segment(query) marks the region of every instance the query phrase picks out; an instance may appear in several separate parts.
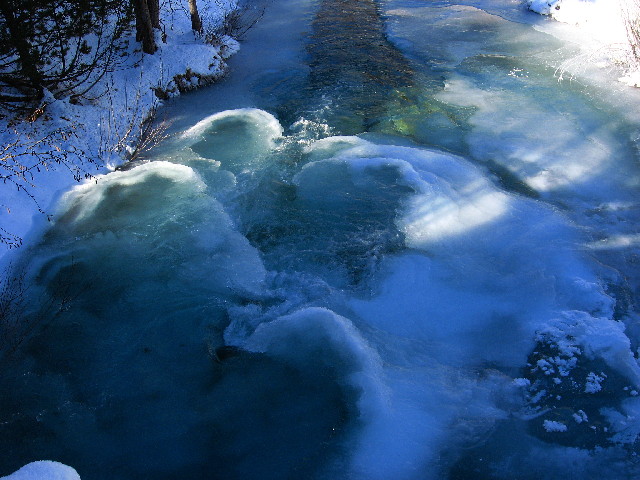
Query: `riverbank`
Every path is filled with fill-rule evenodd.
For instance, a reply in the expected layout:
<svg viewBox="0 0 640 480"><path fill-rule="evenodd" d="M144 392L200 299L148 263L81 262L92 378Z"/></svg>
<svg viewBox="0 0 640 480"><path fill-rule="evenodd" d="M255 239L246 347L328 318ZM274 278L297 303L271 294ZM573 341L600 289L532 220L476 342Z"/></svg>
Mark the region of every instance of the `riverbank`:
<svg viewBox="0 0 640 480"><path fill-rule="evenodd" d="M564 67L570 73L581 68L581 64L591 63L616 72L619 81L630 86L640 87L640 62L638 41L640 40L640 20L637 3L627 0L526 0L529 9L542 15L548 16L568 27L563 31L556 30L555 34L561 37L570 36L572 41L580 45L582 54Z"/></svg>
<svg viewBox="0 0 640 480"><path fill-rule="evenodd" d="M0 202L0 268L9 264L14 253L53 218L56 202L60 194L79 182L91 180L93 176L111 171L135 154L140 137L147 134L144 123L165 99L223 76L226 70L226 59L239 48L238 42L224 34L209 44L202 35L194 35L186 5L178 9L163 8L163 24L172 26L158 40L159 51L152 55L142 54L140 45L131 37L126 58L120 63L119 68L105 76L92 90L92 102L71 103L70 98L56 99L47 92L44 101L45 107L35 121L15 123L8 117L0 119L0 141L3 145L2 157L20 157L22 165L34 165L17 184L5 181ZM565 25L552 25L549 33L578 43L589 62L608 65L620 72L619 79L629 85L640 86L640 69L633 66L630 57L631 48L622 19L623 0L614 2L566 0L528 0L530 10L549 16ZM210 32L216 30L236 6L236 0L220 1L200 1L201 15ZM572 74L586 62L580 60L560 67Z"/></svg>
<svg viewBox="0 0 640 480"><path fill-rule="evenodd" d="M42 105L32 116L31 121L16 121L8 114L0 120L0 142L3 146L0 155L6 167L14 162L23 171L4 181L0 203L0 268L6 268L21 245L26 244L54 217L56 201L62 193L80 182L92 180L93 176L111 171L137 153L143 138L163 135L161 130L149 131L149 120L164 100L188 90L214 81L224 75L227 69L226 60L240 48L238 42L225 33L224 22L237 7L236 0L200 0L199 5L206 34L194 34L186 3L178 5L165 4L160 12L164 32L157 31L158 51L152 55L143 54L132 29L128 34L128 48L114 70L109 72L80 101L69 97L57 99L46 90ZM9 176L11 172L8 166L2 174Z"/></svg>

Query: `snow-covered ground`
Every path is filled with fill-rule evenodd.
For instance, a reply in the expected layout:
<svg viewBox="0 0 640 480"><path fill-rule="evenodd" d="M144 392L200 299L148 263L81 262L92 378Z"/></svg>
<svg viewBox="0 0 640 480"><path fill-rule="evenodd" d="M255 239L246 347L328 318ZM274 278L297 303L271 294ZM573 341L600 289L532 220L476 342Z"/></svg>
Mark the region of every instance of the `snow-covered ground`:
<svg viewBox="0 0 640 480"><path fill-rule="evenodd" d="M158 30L157 35L158 51L153 55L142 54L140 43L135 42L134 31L130 32L127 54L112 73L105 76L90 92L93 101L84 100L79 104L70 103L69 98L55 99L50 92L45 92L44 101L47 105L42 115L33 122L12 123L8 117L0 119L0 159L10 155L22 155L19 162L27 166L39 162L28 152L33 151L43 154L53 150L55 158L49 158L17 184L7 181L0 188L0 235L4 240L0 245L0 270L11 261L21 243L25 244L45 226L59 196L79 181L93 181L89 176L108 172L122 164L136 145L141 131L140 124L161 102L154 90L160 89L170 96L178 94L175 76L181 75L182 87L192 85L196 88L200 76L214 77L222 76L227 68L225 60L239 48L238 42L227 36L221 36L216 44L205 43L204 38L192 31L186 0L178 4L164 3L161 20L166 38ZM198 3L205 30L212 30L223 23L226 14L236 8L236 0L200 0Z"/></svg>
<svg viewBox="0 0 640 480"><path fill-rule="evenodd" d="M614 67L621 72L619 80L631 86L640 87L640 60L634 55L629 33L630 24L635 24L636 33L640 27L640 4L634 0L527 0L528 9L540 14L549 16L556 20L573 27L563 32L557 29L548 33L563 36L573 36L572 40L580 44L583 53L575 64L578 65L585 62L597 63L605 67ZM635 45L636 52L640 46ZM566 65L570 69L572 65Z"/></svg>

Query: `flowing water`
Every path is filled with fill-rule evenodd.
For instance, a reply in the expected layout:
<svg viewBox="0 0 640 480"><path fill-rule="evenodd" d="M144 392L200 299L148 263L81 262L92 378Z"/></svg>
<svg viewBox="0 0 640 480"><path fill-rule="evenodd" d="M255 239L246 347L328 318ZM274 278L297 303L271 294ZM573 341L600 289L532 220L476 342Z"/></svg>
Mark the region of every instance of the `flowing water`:
<svg viewBox="0 0 640 480"><path fill-rule="evenodd" d="M182 97L164 109L172 136L136 163L63 195L54 224L24 256L27 289L21 311L22 326L4 334L0 428L0 475L31 461L50 458L75 467L83 479L205 478L222 479L630 479L639 477L640 391L639 347L640 175L640 94L586 75L559 82L555 70L577 50L545 32L554 26L513 1L337 0L273 1L232 62L232 74L218 85Z"/></svg>

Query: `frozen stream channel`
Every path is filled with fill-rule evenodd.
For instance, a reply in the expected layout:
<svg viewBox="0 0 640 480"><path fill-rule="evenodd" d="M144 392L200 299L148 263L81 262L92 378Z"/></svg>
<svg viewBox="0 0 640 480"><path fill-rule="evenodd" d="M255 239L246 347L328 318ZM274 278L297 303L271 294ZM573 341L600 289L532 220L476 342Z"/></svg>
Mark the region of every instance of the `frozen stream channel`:
<svg viewBox="0 0 640 480"><path fill-rule="evenodd" d="M232 61L232 73L224 82L178 99L160 114L172 121L171 136L135 164L68 192L61 200L56 222L22 258L30 287L26 326L30 335L4 362L0 405L0 476L33 460L52 459L74 466L83 479L295 479L359 480L640 478L640 369L638 365L640 278L640 92L587 73L559 83L555 70L578 50L548 33L556 27L512 0L466 1L274 0Z"/></svg>

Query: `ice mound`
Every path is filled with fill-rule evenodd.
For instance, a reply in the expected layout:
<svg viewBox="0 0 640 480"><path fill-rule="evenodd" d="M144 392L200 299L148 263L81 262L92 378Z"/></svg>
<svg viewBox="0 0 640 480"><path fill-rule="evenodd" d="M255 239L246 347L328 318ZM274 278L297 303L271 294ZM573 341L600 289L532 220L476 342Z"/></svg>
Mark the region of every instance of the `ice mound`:
<svg viewBox="0 0 640 480"><path fill-rule="evenodd" d="M261 324L247 340L244 347L251 351L266 353L286 361L298 368L304 370L320 368L326 370L328 374L343 377L354 386L360 389L365 396L382 397L385 389L381 386L381 364L376 352L369 346L349 320L327 309L315 307L301 310L270 322Z"/></svg>
<svg viewBox="0 0 640 480"><path fill-rule="evenodd" d="M285 361L307 375L312 371L322 371L324 376L329 376L357 391L358 398L359 421L370 427L380 420L381 413L385 411L388 404L388 392L385 386L380 359L349 320L327 309L314 307L301 310L268 323L262 323L248 339L244 345L249 351L261 352ZM357 440L360 444L359 451L363 452L372 447L362 445L367 439L361 435ZM372 466L368 466L359 460L354 463L363 463L353 468L372 470ZM384 478L375 475L367 478Z"/></svg>
<svg viewBox="0 0 640 480"><path fill-rule="evenodd" d="M158 260L166 261L176 269L175 279L222 293L233 291L260 291L265 271L257 252L239 232L221 203L207 194L207 187L198 174L190 167L163 161L155 161L124 171L118 171L99 177L96 184L90 183L79 186L65 194L60 203L59 214L54 227L47 235L50 240L67 235L93 243L93 250L87 248L75 253L76 259L84 259L99 265L105 260L111 264L106 270L121 268L128 270L125 264L140 258L154 258L143 268L137 270L140 274L161 266ZM97 252L119 252L118 256L96 257Z"/></svg>
<svg viewBox="0 0 640 480"><path fill-rule="evenodd" d="M166 203L175 202L186 196L196 197L202 194L206 187L195 171L186 166L162 161L157 161L141 165L128 171L118 171L97 177L95 182L82 184L69 191L62 197L58 209L59 224L72 224L79 228L95 230L102 228L116 228L119 222L127 218L142 218L154 215L153 208L158 202L158 196Z"/></svg>
<svg viewBox="0 0 640 480"><path fill-rule="evenodd" d="M260 109L245 108L243 109L229 110L214 114L202 120L182 134L182 138L189 146L191 150L202 157L220 162L222 167L236 174L250 171L252 167L259 163L276 145L277 140L283 135L283 128L274 116Z"/></svg>
<svg viewBox="0 0 640 480"><path fill-rule="evenodd" d="M360 139L324 139L307 149L312 159L295 178L299 200L336 212L352 202L352 185L358 185L360 194L372 185L373 172L395 172L376 190L384 192L390 183L404 187L395 208L395 227L403 236L406 249L383 254L373 276L368 281L372 293L359 292L346 300L357 325L366 326L367 338L385 338L385 353L394 349L386 343L402 339L420 352L420 357L439 366L430 372L435 377L448 368L472 369L489 366L513 375L525 370L530 377L522 380L533 416L544 416L532 422L532 434L553 442L546 436L572 433L575 415L586 412L597 422L607 422L608 429L587 440L577 436L574 445L603 445L611 438L636 439L634 398L616 407L608 407L611 396L619 395L624 384L629 391L639 387L640 373L623 323L614 320L615 300L606 293L599 266L575 247L584 241L580 233L564 215L540 201L500 191L485 172L462 158L441 152L410 147L377 144ZM441 426L447 421L465 428L456 406L461 398L450 394L450 386L434 385L427 395L416 379L422 375L413 360L401 359L399 363L409 368L401 374L388 367L384 369L390 404L403 411L403 419L408 418L433 433L420 441L436 447L447 436ZM405 449L404 465L412 465L419 470L431 462L422 451ZM567 375L553 374L550 366L543 374L524 367L537 361L563 368ZM481 417L489 423L500 415L491 410L496 404L478 402ZM386 412L370 423L381 429L374 437L380 440L385 423L394 416ZM370 444L355 456L373 463L376 447ZM572 388L598 395L592 400L566 394ZM449 405L452 410L441 409L438 415L429 414L428 405ZM470 392L483 391L480 385L471 386L460 380ZM552 353L565 350L569 341L576 354ZM593 425L585 420L582 428L591 432ZM399 478L413 478L410 468ZM389 204L376 203L374 208L390 208ZM369 438L364 432L361 441Z"/></svg>
<svg viewBox="0 0 640 480"><path fill-rule="evenodd" d="M223 125L228 122L230 123L239 122L253 126L255 130L261 130L260 136L266 139L274 140L282 135L283 130L278 120L272 115L262 110L254 108L243 108L241 109L227 110L213 114L207 117L188 129L182 134L183 138L201 140L213 129L218 125Z"/></svg>
<svg viewBox="0 0 640 480"><path fill-rule="evenodd" d="M7 480L80 480L80 477L74 469L61 463L50 461L38 461L27 464L12 474L1 478Z"/></svg>
<svg viewBox="0 0 640 480"><path fill-rule="evenodd" d="M357 393L357 408L349 430L348 443L353 445L348 462L349 478L385 479L392 478L438 478L437 451L453 430L464 437L484 422L490 423L504 414L495 409L486 398L490 389L499 390L499 381L491 379L484 384L457 376L455 380L447 379L447 371L437 366L421 365L422 360L416 359L402 365L383 363L378 353L365 337L348 319L324 308L305 308L294 313L260 325L244 344L245 348L286 362L306 375L321 372L323 377L333 377L340 384ZM473 412L475 427L460 419L454 421L461 402L465 403L467 412Z"/></svg>
<svg viewBox="0 0 640 480"><path fill-rule="evenodd" d="M295 178L300 198L335 210L347 200L340 196L346 184L365 184L372 171L386 168L396 171L396 183L406 187L394 221L412 252L386 256L377 277L377 293L370 299L354 299L350 304L367 323L395 334L428 340L436 357L447 362L494 362L505 367L522 366L538 331L560 312L576 310L611 319L614 302L604 291L595 272L573 246L580 242L580 236L563 216L537 201L505 193L494 185L484 172L460 157L440 152L415 148L376 144L359 139L324 139L309 147L309 152L317 158L330 157L309 162Z"/></svg>
<svg viewBox="0 0 640 480"><path fill-rule="evenodd" d="M339 137L316 142L309 150L312 156L337 154L325 160L319 160L306 164L295 179L301 195L306 198L312 197L321 202L332 201L323 193L327 191L327 183L343 181L331 169L335 170L337 165L347 165L353 183L360 184L366 181L367 172L384 169L394 169L399 177L395 182L407 187L406 193L415 192L416 196L408 202L413 205L405 208L408 212L399 221L399 227L407 236L409 246L415 247L419 244L439 240L450 235L456 235L473 229L491 221L505 212L510 197L494 188L480 171L472 167L462 158L441 152L401 146L379 145L360 139L347 140ZM337 192L341 189L332 187Z"/></svg>
<svg viewBox="0 0 640 480"><path fill-rule="evenodd" d="M432 458L421 449L394 452L381 438L388 438L387 426L408 420L418 431L406 425L402 445L431 445L430 452L437 451L441 442L451 441L444 424L478 433L478 426L470 426L460 414L458 388L479 396L487 384L474 384L462 374L456 387L432 382L449 368L476 368L488 365L513 374L525 365L540 335L565 314L577 320L571 334L589 362L604 361L634 386L638 381L638 373L622 323L612 320L614 301L605 292L590 260L574 249L582 238L565 217L538 201L504 192L495 186L485 172L460 157L442 152L402 146L380 145L357 138L327 138L307 147L310 162L294 177L298 200L335 213L351 203L354 185L359 187L357 195L364 196L376 173L387 172L386 182L375 186L379 200L391 183L404 188L396 204L374 203L372 209L395 207L395 228L403 235L407 251L385 253L371 282L372 295L356 295L347 300L357 324L380 334L386 353L395 349L388 344L402 339L420 352L416 359L394 358L404 369L384 368L385 384L389 391L388 406L374 417L358 439L367 447L357 450L353 462L367 478L378 478L362 465L375 465L379 472L385 472L384 462L374 462L387 449L388 472L403 472L399 478L411 478L424 470L437 471ZM479 419L489 425L506 412L496 407L492 400L485 397L476 404ZM430 380L423 379L423 362L431 363ZM429 405L438 405L438 414L432 414ZM402 411L402 419L393 415L393 410ZM502 379L495 384L507 390ZM421 381L431 386L427 393ZM397 454L398 464L391 458Z"/></svg>
<svg viewBox="0 0 640 480"><path fill-rule="evenodd" d="M598 312L607 317L612 315L613 300L604 293L595 274L573 249L572 244L578 237L567 222L553 211L532 200L505 194L497 189L474 167L454 157L403 152L408 155L406 178L418 192L407 200L397 220L398 228L404 233L406 245L416 251L388 257L384 260L378 278L377 295L367 300L352 300L352 306L368 323L396 334L428 340L436 357L448 362L486 361L505 366L523 365L526 353L533 345L536 330L558 311L575 310Z"/></svg>

